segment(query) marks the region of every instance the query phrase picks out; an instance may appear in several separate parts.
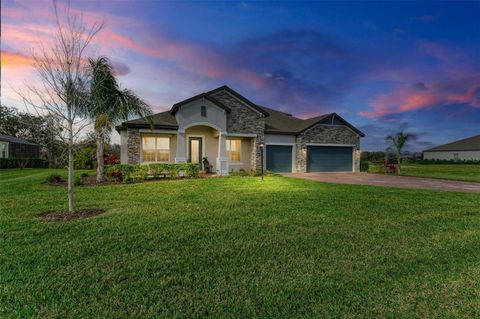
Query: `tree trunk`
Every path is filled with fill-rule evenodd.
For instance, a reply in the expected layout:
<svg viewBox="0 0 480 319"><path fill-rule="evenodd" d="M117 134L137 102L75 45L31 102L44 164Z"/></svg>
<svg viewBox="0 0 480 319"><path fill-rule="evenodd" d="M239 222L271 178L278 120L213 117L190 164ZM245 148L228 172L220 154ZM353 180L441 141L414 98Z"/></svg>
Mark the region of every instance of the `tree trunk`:
<svg viewBox="0 0 480 319"><path fill-rule="evenodd" d="M97 163L97 175L96 179L97 183L102 183L106 181L104 166L104 145L103 128L100 129L96 131L96 141L97 147L96 151Z"/></svg>
<svg viewBox="0 0 480 319"><path fill-rule="evenodd" d="M397 157L397 174L400 175L401 173L401 156L398 152Z"/></svg>
<svg viewBox="0 0 480 319"><path fill-rule="evenodd" d="M69 212L74 212L75 209L74 204L74 169L73 146L73 120L69 121L68 152L68 194Z"/></svg>

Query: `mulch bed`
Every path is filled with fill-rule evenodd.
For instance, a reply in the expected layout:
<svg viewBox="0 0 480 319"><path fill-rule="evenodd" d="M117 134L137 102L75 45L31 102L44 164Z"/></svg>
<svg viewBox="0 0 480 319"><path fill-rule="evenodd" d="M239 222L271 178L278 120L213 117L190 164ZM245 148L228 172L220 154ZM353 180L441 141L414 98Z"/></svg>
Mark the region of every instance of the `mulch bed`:
<svg viewBox="0 0 480 319"><path fill-rule="evenodd" d="M77 219L82 219L92 217L104 213L105 209L91 208L89 209L83 209L77 210L73 212L65 211L49 211L41 213L36 216L43 221L52 222L64 222Z"/></svg>

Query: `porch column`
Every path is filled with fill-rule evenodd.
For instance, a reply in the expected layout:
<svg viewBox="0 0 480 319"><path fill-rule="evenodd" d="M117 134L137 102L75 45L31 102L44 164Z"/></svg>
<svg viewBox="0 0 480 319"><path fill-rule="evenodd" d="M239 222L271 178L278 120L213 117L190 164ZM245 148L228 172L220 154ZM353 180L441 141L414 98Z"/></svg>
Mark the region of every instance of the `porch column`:
<svg viewBox="0 0 480 319"><path fill-rule="evenodd" d="M186 161L186 157L185 152L186 148L185 133L184 131L178 131L177 138L177 145L176 152L175 163L185 163Z"/></svg>
<svg viewBox="0 0 480 319"><path fill-rule="evenodd" d="M226 150L226 132L220 132L219 136L218 151L218 156L216 160L216 166L217 174L222 175L228 175L229 171L228 166L228 160Z"/></svg>

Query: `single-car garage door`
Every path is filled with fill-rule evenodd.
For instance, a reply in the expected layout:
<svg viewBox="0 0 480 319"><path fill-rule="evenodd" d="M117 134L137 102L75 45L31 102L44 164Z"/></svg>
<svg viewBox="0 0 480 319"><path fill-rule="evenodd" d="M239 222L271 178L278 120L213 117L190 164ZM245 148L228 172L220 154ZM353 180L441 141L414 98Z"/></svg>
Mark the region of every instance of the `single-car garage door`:
<svg viewBox="0 0 480 319"><path fill-rule="evenodd" d="M353 151L352 147L321 146L307 146L307 172L331 172L348 171L352 171L353 163Z"/></svg>
<svg viewBox="0 0 480 319"><path fill-rule="evenodd" d="M266 166L267 170L274 172L292 172L292 146L280 145L266 145Z"/></svg>

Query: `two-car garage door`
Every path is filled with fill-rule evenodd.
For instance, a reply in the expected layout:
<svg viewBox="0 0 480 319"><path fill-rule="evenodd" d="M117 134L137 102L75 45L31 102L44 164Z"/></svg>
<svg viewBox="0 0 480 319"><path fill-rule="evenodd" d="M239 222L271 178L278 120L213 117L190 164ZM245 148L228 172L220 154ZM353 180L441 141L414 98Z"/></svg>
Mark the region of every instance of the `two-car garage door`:
<svg viewBox="0 0 480 319"><path fill-rule="evenodd" d="M352 171L353 167L353 149L349 146L307 146L307 172L329 172ZM292 172L292 157L293 147L288 145L266 145L266 166L267 170L277 172Z"/></svg>
<svg viewBox="0 0 480 319"><path fill-rule="evenodd" d="M352 171L353 165L353 151L352 147L334 146L307 146L307 172L333 172Z"/></svg>

